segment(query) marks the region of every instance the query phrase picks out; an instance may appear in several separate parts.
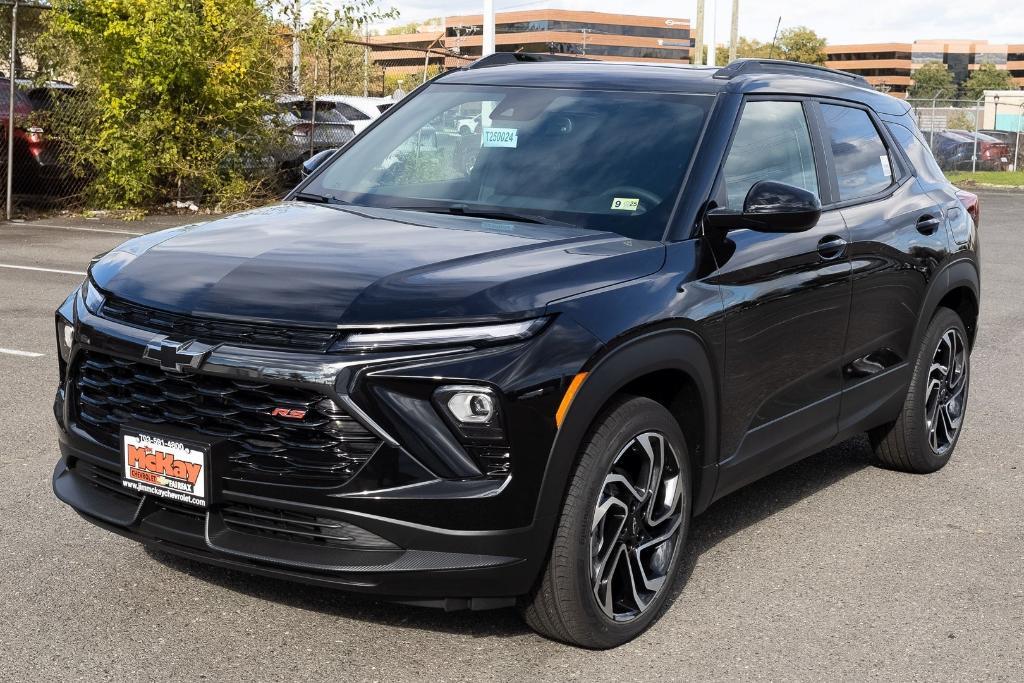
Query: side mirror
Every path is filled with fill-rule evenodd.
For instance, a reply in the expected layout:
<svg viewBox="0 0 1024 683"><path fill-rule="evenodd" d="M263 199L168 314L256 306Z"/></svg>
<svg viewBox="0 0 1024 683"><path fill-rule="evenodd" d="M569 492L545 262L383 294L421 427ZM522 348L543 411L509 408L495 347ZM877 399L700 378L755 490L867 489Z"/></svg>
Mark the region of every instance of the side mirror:
<svg viewBox="0 0 1024 683"><path fill-rule="evenodd" d="M317 153L312 156L302 164L301 175L303 179L312 173L337 151L339 148L332 148Z"/></svg>
<svg viewBox="0 0 1024 683"><path fill-rule="evenodd" d="M705 225L723 230L744 228L766 233L789 233L806 231L815 226L820 218L821 206L819 199L811 192L798 187L774 181L759 181L752 186L745 197L743 211L739 212L722 207L715 208L705 213Z"/></svg>

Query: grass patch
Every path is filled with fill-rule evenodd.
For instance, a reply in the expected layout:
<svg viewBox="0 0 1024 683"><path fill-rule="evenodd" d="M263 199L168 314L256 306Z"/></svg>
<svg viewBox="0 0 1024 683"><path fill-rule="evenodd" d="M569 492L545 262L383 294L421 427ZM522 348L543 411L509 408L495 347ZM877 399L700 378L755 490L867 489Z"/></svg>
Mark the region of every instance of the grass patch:
<svg viewBox="0 0 1024 683"><path fill-rule="evenodd" d="M1024 187L1024 171L980 171L975 173L967 172L950 172L946 174L951 183L955 185L968 187L989 185L1009 187Z"/></svg>

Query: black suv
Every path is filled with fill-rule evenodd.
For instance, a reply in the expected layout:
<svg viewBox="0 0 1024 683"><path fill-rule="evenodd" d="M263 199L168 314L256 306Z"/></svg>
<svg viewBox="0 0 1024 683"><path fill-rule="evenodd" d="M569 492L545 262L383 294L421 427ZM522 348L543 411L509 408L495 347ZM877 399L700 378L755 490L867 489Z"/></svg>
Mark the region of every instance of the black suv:
<svg viewBox="0 0 1024 683"><path fill-rule="evenodd" d="M826 447L867 430L883 465L912 473L938 471L952 456L964 418L979 302L976 197L959 196L935 165L907 106L847 73L781 62L740 61L718 70L500 55L438 77L415 92L317 169L282 203L215 221L137 237L93 261L86 282L56 312L61 379L55 406L62 455L52 480L56 495L96 525L178 555L225 567L450 609L519 606L531 626L552 638L589 647L613 647L639 634L659 616L671 596L691 517L731 491ZM483 112L477 132L448 130L466 108Z"/></svg>

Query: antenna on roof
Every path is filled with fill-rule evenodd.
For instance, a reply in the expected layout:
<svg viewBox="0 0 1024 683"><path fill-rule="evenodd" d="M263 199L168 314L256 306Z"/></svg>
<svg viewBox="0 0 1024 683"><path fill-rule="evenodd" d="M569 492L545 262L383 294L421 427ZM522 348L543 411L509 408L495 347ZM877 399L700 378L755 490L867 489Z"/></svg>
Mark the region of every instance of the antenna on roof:
<svg viewBox="0 0 1024 683"><path fill-rule="evenodd" d="M771 59L773 56L773 54L776 43L779 28L781 24L781 15L778 19L777 24L770 49L768 58Z"/></svg>

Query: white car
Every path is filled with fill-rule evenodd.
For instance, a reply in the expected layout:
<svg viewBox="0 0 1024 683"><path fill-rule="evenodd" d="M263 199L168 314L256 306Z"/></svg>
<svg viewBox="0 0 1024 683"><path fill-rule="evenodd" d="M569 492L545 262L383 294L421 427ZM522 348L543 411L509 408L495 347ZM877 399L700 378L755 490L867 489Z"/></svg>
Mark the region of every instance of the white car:
<svg viewBox="0 0 1024 683"><path fill-rule="evenodd" d="M360 133L364 129L392 105L395 101L390 97L367 97L340 95L323 95L316 98L321 101L334 103L335 107L346 119L352 123L356 134Z"/></svg>

